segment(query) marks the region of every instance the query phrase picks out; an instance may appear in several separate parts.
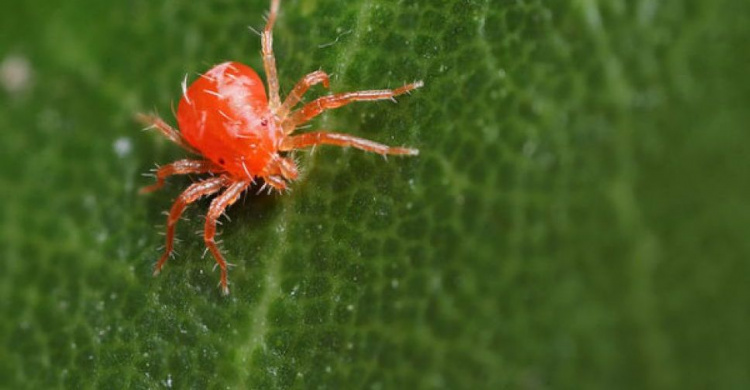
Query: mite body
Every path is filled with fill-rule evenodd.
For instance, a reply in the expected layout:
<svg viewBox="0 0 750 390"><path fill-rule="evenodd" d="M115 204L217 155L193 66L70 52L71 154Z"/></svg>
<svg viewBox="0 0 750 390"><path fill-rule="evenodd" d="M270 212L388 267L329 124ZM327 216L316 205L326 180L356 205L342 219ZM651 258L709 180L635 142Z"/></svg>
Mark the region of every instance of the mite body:
<svg viewBox="0 0 750 390"><path fill-rule="evenodd" d="M280 97L275 60L272 48L272 30L279 8L279 0L272 0L270 13L264 30L261 35L264 67L267 79L268 93L258 74L248 66L235 62L227 62L215 66L201 76L188 87L186 79L183 83L183 94L177 109L178 131L155 115L138 115L141 121L159 130L164 136L198 157L175 161L156 170L156 183L141 190L148 193L160 188L168 176L182 174L211 174L208 178L191 184L175 201L167 217L165 251L155 266L154 276L160 272L173 250L175 226L187 205L203 197L218 194L212 201L205 221L204 242L221 270L220 286L224 294L228 294L227 264L215 241L217 220L229 206L235 202L247 188L259 181L265 185L282 192L298 176L296 163L285 153L298 149L324 144L353 147L383 155L417 155L418 151L412 148L392 147L350 135L322 130L299 134L294 134L298 127L325 111L358 101L391 99L422 86L421 80L392 90L374 90L340 93L323 96L294 110L301 98L311 86L318 84L328 87L330 77L323 71L312 72L301 79L282 102Z"/></svg>

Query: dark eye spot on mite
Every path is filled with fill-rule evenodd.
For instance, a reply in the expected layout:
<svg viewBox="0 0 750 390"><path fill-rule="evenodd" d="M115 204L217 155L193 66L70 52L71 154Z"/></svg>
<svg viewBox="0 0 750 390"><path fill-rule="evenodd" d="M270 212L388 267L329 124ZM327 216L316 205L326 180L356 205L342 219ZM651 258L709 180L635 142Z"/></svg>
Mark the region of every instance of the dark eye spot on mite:
<svg viewBox="0 0 750 390"><path fill-rule="evenodd" d="M225 164L225 160L223 158L219 158L219 160L218 161L220 165L224 165Z"/></svg>
<svg viewBox="0 0 750 390"><path fill-rule="evenodd" d="M267 126L268 122L268 120L267 119L263 119L260 124L262 125L260 126Z"/></svg>

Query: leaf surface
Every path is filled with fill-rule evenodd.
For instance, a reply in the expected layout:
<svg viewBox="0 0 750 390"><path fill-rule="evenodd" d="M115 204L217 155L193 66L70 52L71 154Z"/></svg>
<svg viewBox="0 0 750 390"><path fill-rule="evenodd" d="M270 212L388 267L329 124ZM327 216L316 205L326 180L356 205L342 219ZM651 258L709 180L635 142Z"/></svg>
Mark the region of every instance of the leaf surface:
<svg viewBox="0 0 750 390"><path fill-rule="evenodd" d="M35 1L6 4L0 19L0 200L0 387L7 388L622 388L749 387L748 239L750 186L746 178L750 91L747 6L736 1L651 1L347 0L283 1L274 41L283 94L304 74L321 68L332 74L331 91L393 87L422 78L426 87L392 102L357 103L323 115L312 125L422 150L418 158L383 158L353 150L324 147L298 154L302 173L291 194L266 196L250 192L230 210L221 228L224 249L230 263L231 297L220 296L217 274L198 234L209 202L199 201L179 224L177 253L158 278L149 277L162 241L163 210L193 178L174 178L161 193L139 197L136 189L150 182L140 174L186 154L154 134L141 132L132 115L154 109L173 124L170 105L178 101L182 77L192 79L215 63L236 59L262 71L259 38L246 27L262 28L267 1ZM30 78L16 87L20 69L30 70ZM316 86L307 99L328 92Z"/></svg>

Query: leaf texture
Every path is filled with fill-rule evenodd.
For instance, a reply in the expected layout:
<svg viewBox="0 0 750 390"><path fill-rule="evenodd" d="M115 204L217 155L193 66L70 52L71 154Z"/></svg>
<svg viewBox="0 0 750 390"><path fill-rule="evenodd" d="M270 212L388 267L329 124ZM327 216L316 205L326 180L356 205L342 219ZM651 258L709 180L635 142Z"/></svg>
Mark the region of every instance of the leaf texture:
<svg viewBox="0 0 750 390"><path fill-rule="evenodd" d="M422 78L426 87L392 102L359 103L325 114L312 125L422 150L418 158L383 158L353 150L324 147L297 154L303 174L289 195L246 194L220 228L230 270L231 296L221 297L212 263L198 234L208 202L192 206L179 226L177 253L158 278L149 277L163 239L163 211L192 178L176 178L156 196L138 196L137 189L150 182L140 174L186 154L154 134L141 132L132 115L155 109L171 123L183 76L192 79L215 63L235 59L261 71L260 39L246 27L261 28L268 3L262 0L63 2L39 0L7 4L0 16L0 245L0 387L5 388L576 388L750 388L748 261L749 185L746 177L750 91L747 5L737 1L684 0L673 1L327 0L283 0L274 40L283 94L306 73L322 68L332 74L331 91L393 87ZM307 98L328 92L316 86Z"/></svg>

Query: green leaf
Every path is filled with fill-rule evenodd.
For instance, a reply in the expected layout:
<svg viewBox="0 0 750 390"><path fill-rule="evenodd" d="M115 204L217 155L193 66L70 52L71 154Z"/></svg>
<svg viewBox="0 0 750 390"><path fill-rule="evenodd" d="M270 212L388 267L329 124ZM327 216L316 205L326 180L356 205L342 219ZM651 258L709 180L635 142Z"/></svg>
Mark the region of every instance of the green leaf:
<svg viewBox="0 0 750 390"><path fill-rule="evenodd" d="M223 247L230 262L231 296L223 297L217 287L218 276L198 234L208 203L203 200L190 208L178 229L177 255L157 278L150 277L162 240L163 211L192 178L177 178L156 195L138 196L137 188L150 183L140 173L186 155L171 143L139 128L132 115L155 108L172 124L171 104L180 98L180 81L225 60L241 61L261 71L260 40L246 26L262 27L267 0L68 2L37 0L5 4L0 17L0 382L1 388L660 388L748 388L750 356L749 230L750 218L747 146L750 142L749 6L743 2L700 0L656 1L334 0L283 0L274 40L283 93L305 74L321 68L332 74L331 91L392 87L421 78L426 86L397 102L357 103L322 115L312 126L351 133L388 144L416 146L422 153L417 158L389 158L330 147L299 154L302 176L289 195L247 195L228 211L232 222L221 225ZM307 98L328 93L317 86Z"/></svg>

